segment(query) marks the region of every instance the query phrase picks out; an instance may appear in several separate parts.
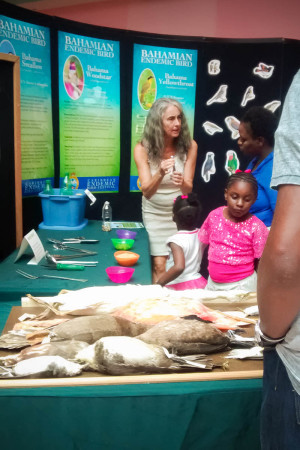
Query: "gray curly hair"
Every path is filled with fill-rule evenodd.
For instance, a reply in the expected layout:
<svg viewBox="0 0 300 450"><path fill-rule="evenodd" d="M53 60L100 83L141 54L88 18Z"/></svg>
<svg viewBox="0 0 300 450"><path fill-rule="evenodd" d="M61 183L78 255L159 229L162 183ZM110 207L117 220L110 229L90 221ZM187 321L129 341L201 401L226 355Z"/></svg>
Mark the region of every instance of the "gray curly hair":
<svg viewBox="0 0 300 450"><path fill-rule="evenodd" d="M191 137L186 118L181 104L177 100L169 98L158 98L153 104L149 111L146 121L142 138L142 145L147 149L148 153L149 159L155 162L159 162L162 158L165 143L164 138L164 133L162 123L162 117L167 108L171 105L177 107L181 114L181 128L179 136L175 140L176 152L182 161L191 145Z"/></svg>

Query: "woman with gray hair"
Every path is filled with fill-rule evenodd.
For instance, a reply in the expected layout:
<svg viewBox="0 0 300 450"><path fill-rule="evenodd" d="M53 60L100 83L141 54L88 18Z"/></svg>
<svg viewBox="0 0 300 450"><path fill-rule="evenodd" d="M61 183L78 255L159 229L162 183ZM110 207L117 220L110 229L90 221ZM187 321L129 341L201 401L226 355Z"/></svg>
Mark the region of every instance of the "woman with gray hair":
<svg viewBox="0 0 300 450"><path fill-rule="evenodd" d="M137 166L140 184L143 195L142 202L143 221L149 235L152 266L153 282L155 283L161 274L164 273L168 250L166 243L167 238L178 231L172 217L172 210L174 198L181 194L186 195L192 191L197 154L197 144L191 137L182 106L178 101L170 98L160 98L154 102L148 114L141 142L136 145L134 151L134 158Z"/></svg>

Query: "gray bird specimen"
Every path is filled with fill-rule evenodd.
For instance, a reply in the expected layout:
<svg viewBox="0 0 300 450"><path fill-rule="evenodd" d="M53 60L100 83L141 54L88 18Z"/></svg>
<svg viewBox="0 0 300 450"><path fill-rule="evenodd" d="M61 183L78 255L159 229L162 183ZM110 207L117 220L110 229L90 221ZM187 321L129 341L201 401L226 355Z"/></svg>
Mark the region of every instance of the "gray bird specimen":
<svg viewBox="0 0 300 450"><path fill-rule="evenodd" d="M138 339L125 336L112 336L102 338L77 354L76 359L78 362L86 364L92 369L106 374L115 375L120 375L142 373L152 373L175 372L183 370L211 370L213 367L211 360L206 359L204 355L198 355L184 358L171 354L164 348L160 346L145 343Z"/></svg>

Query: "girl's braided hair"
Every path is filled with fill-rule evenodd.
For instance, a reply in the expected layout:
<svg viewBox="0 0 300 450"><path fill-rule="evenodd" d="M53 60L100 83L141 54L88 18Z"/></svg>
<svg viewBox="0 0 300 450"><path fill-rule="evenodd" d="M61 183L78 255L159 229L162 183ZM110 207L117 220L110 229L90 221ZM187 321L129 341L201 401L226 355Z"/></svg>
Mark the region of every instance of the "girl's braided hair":
<svg viewBox="0 0 300 450"><path fill-rule="evenodd" d="M234 183L238 181L242 181L251 184L252 187L255 195L255 198L257 198L258 188L257 181L253 174L249 172L239 172L232 174L228 179L226 185L226 189L229 189Z"/></svg>

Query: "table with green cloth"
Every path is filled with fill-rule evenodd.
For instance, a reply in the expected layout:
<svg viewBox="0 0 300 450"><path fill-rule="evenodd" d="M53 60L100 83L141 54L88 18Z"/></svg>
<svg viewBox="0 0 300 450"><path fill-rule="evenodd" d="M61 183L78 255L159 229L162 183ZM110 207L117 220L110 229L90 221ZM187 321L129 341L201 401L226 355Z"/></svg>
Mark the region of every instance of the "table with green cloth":
<svg viewBox="0 0 300 450"><path fill-rule="evenodd" d="M96 251L97 255L77 258L72 261L98 261L97 267L87 267L82 271L59 270L50 269L44 266L45 262L41 261L38 265L30 265L26 264L35 256L29 246L19 260L15 262L19 249L17 249L3 261L0 264L0 331L3 329L12 307L21 305L21 298L29 294L36 296L55 296L63 289L76 290L92 286L99 286L103 285L116 286L108 277L105 271L106 266L119 266L113 255L115 251L110 238L117 238L116 229L106 232L102 231L101 221L90 221L82 230L60 230L38 229L37 233L45 249L52 254L71 255L77 252L66 250L53 249L53 244L47 241L48 237L60 240L67 238L84 237L88 239L99 239L100 243L86 244L67 244L80 249ZM141 256L134 267L135 271L129 283L146 285L151 284L151 260L149 246L148 235L144 227L132 230L137 232L136 239L131 250ZM55 275L75 278L88 279L88 282L80 282L47 278L41 278L32 280L25 278L17 273L17 268L36 276L47 275Z"/></svg>
<svg viewBox="0 0 300 450"><path fill-rule="evenodd" d="M64 289L71 290L80 289L92 286L115 285L108 277L105 270L108 266L119 266L113 255L116 250L112 245L111 238L117 238L116 229L106 232L102 231L100 221L89 221L86 227L79 231L39 229L37 233L45 249L52 254L71 255L77 252L66 250L53 249L53 244L47 241L48 237L59 240L83 236L88 239L99 239L100 243L86 244L67 244L80 249L96 251L97 255L77 258L72 261L98 261L97 267L87 267L82 271L73 271L67 270L59 271L45 267L43 261L36 266L27 264L34 256L32 250L28 247L25 254L14 264L15 259L18 253L18 248L0 264L0 303L19 300L28 293L35 296L46 296L57 295L60 290ZM144 228L131 230L138 232L131 251L139 254L140 258L134 267L135 271L129 283L146 285L151 284L151 260L149 248L148 234ZM42 278L31 280L23 277L16 272L17 268L36 276L47 275L55 275L75 278L88 279L88 282L80 282L47 278Z"/></svg>
<svg viewBox="0 0 300 450"><path fill-rule="evenodd" d="M8 387L5 380L0 380L0 407L1 449L48 450L117 450L121 449L140 450L214 450L220 448L224 450L248 450L259 449L259 417L262 382L260 375L248 377L246 372L240 379L230 379L230 373L219 374L219 379L210 380L211 373L202 381L193 374L187 374L179 383L171 374L166 382L157 375L143 380L132 377L129 382L122 377L114 377L103 384L97 384L94 378L89 378L89 384L79 378L76 385L74 379L54 379L54 384L49 386L49 380L8 380L12 384ZM51 244L47 243L47 237L57 238L84 236L100 240L100 244L78 245L98 252L98 256L85 259L99 261L98 267L86 268L83 272L51 271L44 267L27 265L28 260L34 255L29 251L15 264L16 251L0 264L0 325L2 330L13 305L20 305L20 298L27 293L34 295L55 295L62 289L76 289L96 285L114 285L107 278L105 267L116 264L113 255L114 251L110 239L115 236L115 231L108 233L102 232L100 222L92 221L81 232L38 230L38 234L45 248L53 252ZM141 255L131 282L151 285L151 270L148 238L145 230L140 228L133 250ZM16 274L16 268L38 275L46 273L89 278L88 283L80 283L45 279L29 280Z"/></svg>

